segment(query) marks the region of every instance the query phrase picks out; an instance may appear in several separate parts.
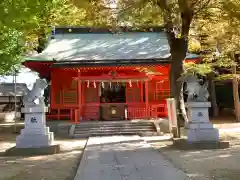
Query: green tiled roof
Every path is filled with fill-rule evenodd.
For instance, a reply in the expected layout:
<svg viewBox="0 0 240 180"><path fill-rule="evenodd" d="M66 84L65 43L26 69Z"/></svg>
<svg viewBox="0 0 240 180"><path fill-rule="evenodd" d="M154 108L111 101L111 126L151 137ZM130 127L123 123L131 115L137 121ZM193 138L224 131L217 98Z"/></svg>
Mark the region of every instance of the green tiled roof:
<svg viewBox="0 0 240 180"><path fill-rule="evenodd" d="M50 40L45 50L40 54L33 56L24 58L25 60L38 61L54 61L52 60L61 61L101 60L105 61L110 60L144 59L165 59L170 57L168 42L164 32L124 32L119 34L105 33L102 34L98 33L89 33L71 34L65 33L53 35L54 38ZM188 58L194 58L195 55L189 55Z"/></svg>
<svg viewBox="0 0 240 180"><path fill-rule="evenodd" d="M58 34L54 36L54 39L51 39L45 50L40 54L31 57L27 57L25 60L41 61L46 60L68 61L75 60L98 60L131 59L146 59L163 58L167 58L170 56L169 51L167 40L165 34L163 33L127 32L128 33L114 34L108 33L102 34L94 33L72 34Z"/></svg>

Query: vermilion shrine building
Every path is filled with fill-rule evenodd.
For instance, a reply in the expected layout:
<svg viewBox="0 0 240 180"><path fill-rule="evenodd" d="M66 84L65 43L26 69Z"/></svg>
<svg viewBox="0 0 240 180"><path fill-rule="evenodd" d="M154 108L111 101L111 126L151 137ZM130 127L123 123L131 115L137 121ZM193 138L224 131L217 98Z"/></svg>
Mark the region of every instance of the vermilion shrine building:
<svg viewBox="0 0 240 180"><path fill-rule="evenodd" d="M76 123L83 121L96 120L117 120L148 119L167 116L166 101L165 99L169 97L169 79L168 75L171 61L168 43L165 34L161 28L149 28L144 31L139 31L123 28L118 32L113 32L109 29L79 28L57 28L53 30L52 35L46 48L42 53L32 57L28 57L24 63L24 65L34 71L38 72L40 76L50 81L50 110L48 115L48 119L69 119ZM186 61L198 61L198 56L188 54Z"/></svg>

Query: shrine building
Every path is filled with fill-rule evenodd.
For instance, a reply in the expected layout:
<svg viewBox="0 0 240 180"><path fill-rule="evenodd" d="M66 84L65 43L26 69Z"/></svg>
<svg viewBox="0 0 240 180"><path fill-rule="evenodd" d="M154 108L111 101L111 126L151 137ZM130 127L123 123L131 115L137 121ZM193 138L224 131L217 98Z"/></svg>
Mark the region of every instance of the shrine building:
<svg viewBox="0 0 240 180"><path fill-rule="evenodd" d="M162 28L158 27L152 28L146 28L142 31L125 28L120 28L118 32L112 32L111 29L78 27L72 28L55 28L44 51L37 55L25 59L24 65L34 71L38 72L41 78L46 78L50 83L50 103L49 112L47 116L47 120L71 120L74 124L85 121L118 120L147 119L153 119L167 116L166 98L168 98L170 93L169 70L171 60L167 38ZM188 54L186 61L190 61L195 62L199 60L199 56Z"/></svg>

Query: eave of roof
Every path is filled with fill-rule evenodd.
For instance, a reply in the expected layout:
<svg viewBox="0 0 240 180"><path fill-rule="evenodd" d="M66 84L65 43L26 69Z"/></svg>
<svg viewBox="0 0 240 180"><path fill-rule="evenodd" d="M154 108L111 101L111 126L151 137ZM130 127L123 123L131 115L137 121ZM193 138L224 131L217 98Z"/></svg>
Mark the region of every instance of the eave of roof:
<svg viewBox="0 0 240 180"><path fill-rule="evenodd" d="M61 34L75 34L92 33L96 34L105 33L112 33L114 34L126 32L162 32L164 31L164 27L162 26L144 27L138 27L122 26L115 28L108 26L110 27L78 27L70 26L68 27L54 27L52 31L52 35Z"/></svg>
<svg viewBox="0 0 240 180"><path fill-rule="evenodd" d="M126 60L128 59L120 60L108 60L104 61L100 60L101 61L97 60L73 61L63 61L57 62L52 65L53 68L64 67L87 67L106 66L129 66L142 65L146 65L165 64L169 64L171 60L168 58L163 58L159 59L132 59Z"/></svg>

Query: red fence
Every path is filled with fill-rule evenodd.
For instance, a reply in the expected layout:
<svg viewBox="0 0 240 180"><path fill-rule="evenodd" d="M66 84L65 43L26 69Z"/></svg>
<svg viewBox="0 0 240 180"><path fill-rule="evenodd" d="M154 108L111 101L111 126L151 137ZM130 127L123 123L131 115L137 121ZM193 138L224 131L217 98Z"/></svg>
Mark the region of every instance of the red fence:
<svg viewBox="0 0 240 180"><path fill-rule="evenodd" d="M79 109L78 107L72 108L66 108L62 109L62 108L51 109L51 114L50 112L47 116L48 119L64 120L68 119L74 122L79 122L80 120L84 121L93 120L99 120L100 114L100 104L85 104ZM150 104L148 108L144 105L146 104L138 103L140 104L126 104L126 117L124 117L128 120L137 119L149 119L162 117L166 117L167 115L167 107L165 103L161 104ZM82 117L81 119L79 118Z"/></svg>

